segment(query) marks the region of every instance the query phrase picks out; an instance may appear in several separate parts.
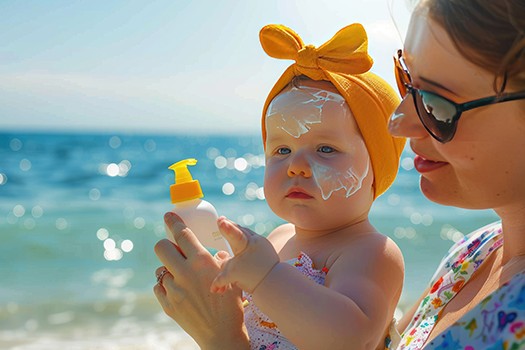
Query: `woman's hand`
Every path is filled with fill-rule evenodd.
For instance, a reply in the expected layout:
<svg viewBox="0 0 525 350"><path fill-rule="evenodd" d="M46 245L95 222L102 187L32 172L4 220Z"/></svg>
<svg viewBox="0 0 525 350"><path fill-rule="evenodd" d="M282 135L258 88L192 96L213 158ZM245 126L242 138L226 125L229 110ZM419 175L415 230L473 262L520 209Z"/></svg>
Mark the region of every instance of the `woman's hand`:
<svg viewBox="0 0 525 350"><path fill-rule="evenodd" d="M218 221L218 226L222 235L229 243L235 256L225 262L222 273L218 275L211 286L211 291L215 293L224 293L233 285L238 287L251 294L259 284L273 268L279 262L279 258L272 244L265 238L246 228L240 226L221 216Z"/></svg>
<svg viewBox="0 0 525 350"><path fill-rule="evenodd" d="M218 252L215 258L203 247L191 231L178 216L172 213L166 213L164 219L167 225L171 229L178 245L166 239L159 241L155 246L155 252L165 267L158 268L156 272L157 277L164 269L168 270L154 288L155 294L165 313L177 322L199 345L203 349L249 349L249 342L243 319L243 311L240 288L234 288L223 294L214 294L209 292L213 280L221 270L221 265L231 257L225 252Z"/></svg>

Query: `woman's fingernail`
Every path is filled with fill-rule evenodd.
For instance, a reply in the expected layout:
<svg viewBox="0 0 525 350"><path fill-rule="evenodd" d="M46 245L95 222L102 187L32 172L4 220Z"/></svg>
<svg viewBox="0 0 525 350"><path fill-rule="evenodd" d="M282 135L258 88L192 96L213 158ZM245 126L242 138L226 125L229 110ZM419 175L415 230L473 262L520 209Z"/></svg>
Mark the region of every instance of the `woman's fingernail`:
<svg viewBox="0 0 525 350"><path fill-rule="evenodd" d="M227 252L223 251L219 251L216 253L216 257L219 259L224 259L228 257L230 255Z"/></svg>
<svg viewBox="0 0 525 350"><path fill-rule="evenodd" d="M175 214L171 212L167 212L166 214L165 212L164 219L166 223L170 223L170 224L174 222L175 222Z"/></svg>

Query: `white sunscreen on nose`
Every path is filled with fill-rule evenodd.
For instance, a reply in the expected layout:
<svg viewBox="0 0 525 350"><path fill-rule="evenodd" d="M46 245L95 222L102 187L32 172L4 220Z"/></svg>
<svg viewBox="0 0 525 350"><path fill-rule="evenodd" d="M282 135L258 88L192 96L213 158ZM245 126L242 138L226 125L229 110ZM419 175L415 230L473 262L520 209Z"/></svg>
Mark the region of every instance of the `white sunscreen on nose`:
<svg viewBox="0 0 525 350"><path fill-rule="evenodd" d="M170 186L171 202L175 205L172 212L180 216L186 225L195 235L204 247L227 251L232 257L233 254L227 241L223 237L218 229L217 222L218 216L216 211L212 204L202 199L203 195L199 182L193 179L187 167L189 165L194 165L198 162L194 159L187 159L171 165L169 168L175 171L175 184ZM166 225L166 233L168 239L177 244L177 243L170 229Z"/></svg>

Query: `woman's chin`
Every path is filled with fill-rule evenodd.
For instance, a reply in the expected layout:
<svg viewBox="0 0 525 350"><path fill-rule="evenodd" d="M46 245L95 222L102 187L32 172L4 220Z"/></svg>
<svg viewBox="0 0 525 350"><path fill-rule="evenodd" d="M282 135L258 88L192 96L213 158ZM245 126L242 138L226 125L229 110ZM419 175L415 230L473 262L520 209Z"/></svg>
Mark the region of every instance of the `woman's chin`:
<svg viewBox="0 0 525 350"><path fill-rule="evenodd" d="M472 198L472 191L468 191L460 187L454 186L453 184L439 185L421 175L420 182L420 189L424 196L429 200L440 205L457 207L465 209L487 209L492 207L490 206L484 205L482 198Z"/></svg>
<svg viewBox="0 0 525 350"><path fill-rule="evenodd" d="M420 180L420 189L424 196L429 200L435 203L448 206L458 206L455 200L458 192L454 193L455 191L450 188L446 188L446 186L442 186L438 187L428 179L421 175Z"/></svg>

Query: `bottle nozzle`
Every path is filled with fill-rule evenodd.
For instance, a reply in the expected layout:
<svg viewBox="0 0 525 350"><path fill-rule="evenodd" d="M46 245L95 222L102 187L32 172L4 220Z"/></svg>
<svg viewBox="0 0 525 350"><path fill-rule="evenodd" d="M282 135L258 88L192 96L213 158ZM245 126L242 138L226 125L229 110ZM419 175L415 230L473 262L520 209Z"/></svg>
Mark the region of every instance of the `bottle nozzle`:
<svg viewBox="0 0 525 350"><path fill-rule="evenodd" d="M201 198L203 197L202 191L198 180L193 180L192 176L187 167L189 165L195 165L198 161L195 159L188 159L175 163L168 168L175 171L175 184L170 186L172 204L175 203Z"/></svg>
<svg viewBox="0 0 525 350"><path fill-rule="evenodd" d="M175 171L175 184L180 184L192 181L193 179L187 167L189 165L194 165L198 162L197 161L196 159L187 159L178 162L170 166L169 169L171 169Z"/></svg>

